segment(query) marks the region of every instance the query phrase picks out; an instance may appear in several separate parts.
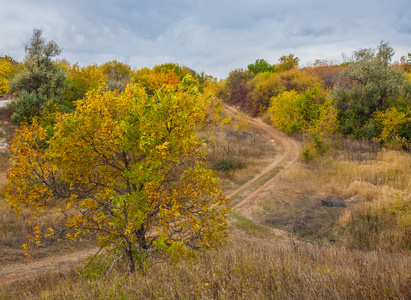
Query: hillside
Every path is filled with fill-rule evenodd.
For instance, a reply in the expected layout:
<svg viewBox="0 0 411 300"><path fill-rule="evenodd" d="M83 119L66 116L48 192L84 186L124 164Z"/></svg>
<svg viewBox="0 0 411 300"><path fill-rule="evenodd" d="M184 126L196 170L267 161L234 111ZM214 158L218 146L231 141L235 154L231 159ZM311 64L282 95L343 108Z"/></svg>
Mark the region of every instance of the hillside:
<svg viewBox="0 0 411 300"><path fill-rule="evenodd" d="M409 296L411 259L409 252L394 247L384 250L378 244L376 248L356 250L355 239L346 233L335 231L332 227L344 221L344 213L353 212L356 204L361 201L371 204L378 190L385 191L385 186L394 184L405 192L409 187L409 176L405 169L395 171L396 177L385 181L377 180L398 166L395 158L410 160L409 155L382 152L379 148L353 141L340 142L325 158L307 164L299 161L299 143L256 119L248 119L251 125L248 129L223 129L216 137L222 134L236 137L236 142L245 144L251 140L274 148L270 158L264 158L261 166L252 177L235 177L235 172L241 174L244 170L219 172L227 193L232 200L230 239L228 244L216 252L206 252L192 262L154 265L144 274L137 274L127 279L113 272L108 278L82 279L73 269L76 261L86 254L84 246L78 250L74 248L60 254L50 251L47 257L35 259L32 264L20 264L10 250L18 248L18 243L4 249L1 292L3 299L38 298L52 297L61 299L84 298L94 299L115 297L132 298L258 298L305 299L342 298L370 298L383 299L393 297L406 300ZM369 165L374 169L374 188L361 181L361 174L338 171L339 164L351 164L360 168ZM17 218L4 219L12 213L2 203L3 223L19 222ZM348 208L323 206L321 200L336 203L342 203ZM381 164L385 164L384 173L376 172ZM234 118L236 111L228 106L228 111ZM7 252L15 263L7 263Z"/></svg>

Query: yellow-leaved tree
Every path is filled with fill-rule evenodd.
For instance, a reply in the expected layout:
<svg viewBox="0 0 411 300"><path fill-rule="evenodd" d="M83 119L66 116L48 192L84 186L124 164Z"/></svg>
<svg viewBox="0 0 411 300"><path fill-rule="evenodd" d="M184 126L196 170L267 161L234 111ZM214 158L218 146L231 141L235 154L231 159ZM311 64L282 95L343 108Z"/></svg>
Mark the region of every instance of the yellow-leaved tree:
<svg viewBox="0 0 411 300"><path fill-rule="evenodd" d="M9 93L9 81L16 75L19 70L19 63L13 60L11 57L7 56L0 56L0 95Z"/></svg>
<svg viewBox="0 0 411 300"><path fill-rule="evenodd" d="M196 123L203 117L206 100L198 91L196 81L190 76L186 76L181 83L157 90L154 95L148 95L140 84L130 85L121 93L106 91L102 88L89 92L86 99L77 101L76 112L58 117L53 137L49 140L45 131L35 120L32 125L26 125L17 133L11 148L15 154L13 165L8 175L8 185L3 191L9 203L17 210L24 206L35 212L45 206L54 205L67 215L67 221L64 228L66 235L74 239L84 235L95 234L98 238L98 244L113 266L124 261L130 273L149 262L152 257L157 256L174 260L195 255L195 250L218 246L227 239L226 215L229 210L229 199L225 197L214 174L205 167L206 150L204 144L195 135Z"/></svg>

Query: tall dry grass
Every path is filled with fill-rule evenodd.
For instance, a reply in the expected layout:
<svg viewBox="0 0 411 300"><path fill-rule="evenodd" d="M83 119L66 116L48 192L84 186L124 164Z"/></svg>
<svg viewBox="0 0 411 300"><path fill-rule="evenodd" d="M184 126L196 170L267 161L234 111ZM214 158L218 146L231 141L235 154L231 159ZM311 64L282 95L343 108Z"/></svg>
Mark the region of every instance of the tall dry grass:
<svg viewBox="0 0 411 300"><path fill-rule="evenodd" d="M411 157L409 153L391 150L382 150L377 144L373 143L345 140L340 140L326 155L308 163L301 163L286 171L282 179L273 189L261 206L268 213L261 216L262 222L285 229L304 237L327 237L332 240L340 240L345 246L363 249L390 249L395 251L399 249L411 249ZM325 207L321 206L321 200L346 205L346 208Z"/></svg>
<svg viewBox="0 0 411 300"><path fill-rule="evenodd" d="M293 241L278 241L258 239L233 230L230 243L218 251L204 253L193 261L176 264L156 264L149 268L145 274L136 274L130 277L114 274L102 279L81 279L74 271L55 274L46 274L38 278L0 287L1 299L410 299L411 295L411 261L410 256L399 253L392 254L379 251L364 252L360 251L350 251L345 248L324 246Z"/></svg>

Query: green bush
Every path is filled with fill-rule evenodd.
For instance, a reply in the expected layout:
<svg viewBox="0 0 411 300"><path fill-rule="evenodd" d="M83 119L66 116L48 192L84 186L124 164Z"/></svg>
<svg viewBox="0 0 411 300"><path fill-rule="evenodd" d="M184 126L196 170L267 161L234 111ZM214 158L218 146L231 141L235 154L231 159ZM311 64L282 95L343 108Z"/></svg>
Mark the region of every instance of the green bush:
<svg viewBox="0 0 411 300"><path fill-rule="evenodd" d="M220 158L220 159L216 161L214 168L219 171L228 171L237 169L242 167L242 164L240 163L235 159L231 157L223 157L225 158Z"/></svg>

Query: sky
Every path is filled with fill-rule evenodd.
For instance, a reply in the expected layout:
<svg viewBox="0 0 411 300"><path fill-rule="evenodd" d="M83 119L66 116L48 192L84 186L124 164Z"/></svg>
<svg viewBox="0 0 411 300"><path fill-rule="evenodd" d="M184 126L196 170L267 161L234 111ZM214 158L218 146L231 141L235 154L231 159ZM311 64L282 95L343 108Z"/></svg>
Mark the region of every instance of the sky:
<svg viewBox="0 0 411 300"><path fill-rule="evenodd" d="M30 40L34 28L42 28L46 39L55 41L63 50L59 58L82 65L99 64L114 60L129 64L134 69L173 62L222 79L226 78L232 70L243 68L259 59L264 59L274 65L282 55L294 54L300 59L300 66L306 66L318 59L340 63L355 50L362 48L376 48L381 41L388 41L396 52L394 61L411 52L411 0L346 0L342 1L326 0L236 0L97 0L0 0L0 55L8 55L19 61L24 61L24 44Z"/></svg>

